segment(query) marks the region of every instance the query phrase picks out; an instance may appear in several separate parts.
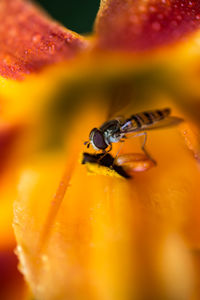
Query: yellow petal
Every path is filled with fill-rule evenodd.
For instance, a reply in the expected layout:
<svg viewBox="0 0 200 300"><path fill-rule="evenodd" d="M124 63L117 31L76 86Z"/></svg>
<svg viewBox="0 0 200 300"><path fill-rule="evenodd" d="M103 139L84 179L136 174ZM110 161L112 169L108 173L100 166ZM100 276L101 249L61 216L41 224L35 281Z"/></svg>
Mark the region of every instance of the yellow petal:
<svg viewBox="0 0 200 300"><path fill-rule="evenodd" d="M31 162L25 166L21 174L18 200L15 204L15 221L14 226L18 244L18 253L21 263L21 270L24 274L36 298L44 300L49 299L111 299L115 300L127 298L136 299L149 296L153 299L161 299L173 297L177 299L187 299L192 296L197 277L195 277L191 236L188 232L191 225L194 231L198 216L191 220L193 213L197 208L196 204L199 198L199 169L196 161L185 146L177 127L160 130L149 133L148 148L151 154L156 158L158 166L147 171L135 174L132 180L119 179L102 175L88 176L85 166L80 164L79 157L83 149L81 142L83 136L90 131L92 124L101 120L103 113L98 113L94 111L89 113L85 111L77 117L70 139L70 144L67 155L59 153L37 156L35 161ZM135 153L137 142L131 138L123 149L124 153ZM80 123L84 120L84 126L80 131Z"/></svg>

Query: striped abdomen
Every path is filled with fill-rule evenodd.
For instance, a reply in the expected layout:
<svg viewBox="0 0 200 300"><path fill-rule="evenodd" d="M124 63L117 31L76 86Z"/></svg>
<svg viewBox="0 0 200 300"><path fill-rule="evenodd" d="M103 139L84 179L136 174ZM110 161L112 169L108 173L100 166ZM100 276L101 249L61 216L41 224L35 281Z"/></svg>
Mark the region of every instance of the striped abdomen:
<svg viewBox="0 0 200 300"><path fill-rule="evenodd" d="M133 115L128 119L126 121L122 127L122 130L127 131L130 129L141 129L147 127L156 123L162 120L169 115L171 111L170 110L169 108L165 108L167 109L149 111L138 113Z"/></svg>

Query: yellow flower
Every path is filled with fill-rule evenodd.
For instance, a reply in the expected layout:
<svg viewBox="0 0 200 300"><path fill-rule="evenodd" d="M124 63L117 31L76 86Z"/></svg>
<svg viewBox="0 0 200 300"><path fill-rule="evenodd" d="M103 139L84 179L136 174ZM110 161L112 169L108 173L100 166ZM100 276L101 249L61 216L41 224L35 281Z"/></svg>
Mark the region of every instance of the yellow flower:
<svg viewBox="0 0 200 300"><path fill-rule="evenodd" d="M14 227L20 268L36 300L95 299L108 300L135 299L199 299L199 272L198 268L200 235L199 230L199 126L199 49L200 7L198 0L189 1L167 0L132 1L102 0L95 25L94 34L88 37L79 36L54 22L30 2L21 0L2 0L0 4L0 70L1 128L0 141L2 145L0 152L5 168L2 172L1 191L1 217L0 230L4 236L1 249L12 249L14 242L11 226L11 206L14 199ZM101 126L103 122L120 111L128 117L135 112L171 107L174 115L185 119L181 126L149 132L147 146L158 165L145 172L135 173L131 179L125 179L110 168L93 165L93 176L88 176L87 167L80 163L80 157L86 149L83 144L92 128ZM142 151L136 139L128 139L124 145L121 158L122 165L127 171L146 170L151 166L149 160L137 153ZM113 157L118 149L118 142L112 149Z"/></svg>

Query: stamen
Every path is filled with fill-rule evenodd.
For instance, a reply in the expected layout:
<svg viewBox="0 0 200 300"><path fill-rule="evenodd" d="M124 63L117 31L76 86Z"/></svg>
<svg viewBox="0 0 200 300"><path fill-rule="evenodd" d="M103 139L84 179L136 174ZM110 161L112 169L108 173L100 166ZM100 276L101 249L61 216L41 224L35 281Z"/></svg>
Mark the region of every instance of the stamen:
<svg viewBox="0 0 200 300"><path fill-rule="evenodd" d="M69 186L70 181L73 175L76 163L78 160L76 155L73 155L73 158L69 159L68 162L67 166L59 184L59 185L55 194L50 202L50 206L46 220L41 235L38 247L38 255L41 254L41 253L45 246L48 240L56 218L58 212L63 200L67 190Z"/></svg>

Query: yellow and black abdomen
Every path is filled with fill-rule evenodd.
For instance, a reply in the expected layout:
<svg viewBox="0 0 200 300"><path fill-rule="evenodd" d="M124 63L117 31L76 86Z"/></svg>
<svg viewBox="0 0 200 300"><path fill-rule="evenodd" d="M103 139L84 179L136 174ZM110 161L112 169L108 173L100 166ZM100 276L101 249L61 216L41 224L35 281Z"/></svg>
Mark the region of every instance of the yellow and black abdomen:
<svg viewBox="0 0 200 300"><path fill-rule="evenodd" d="M132 127L134 127L138 129L152 125L162 120L169 115L171 111L169 110L171 109L168 108L160 110L155 110L138 113L131 116L128 120L132 122Z"/></svg>

